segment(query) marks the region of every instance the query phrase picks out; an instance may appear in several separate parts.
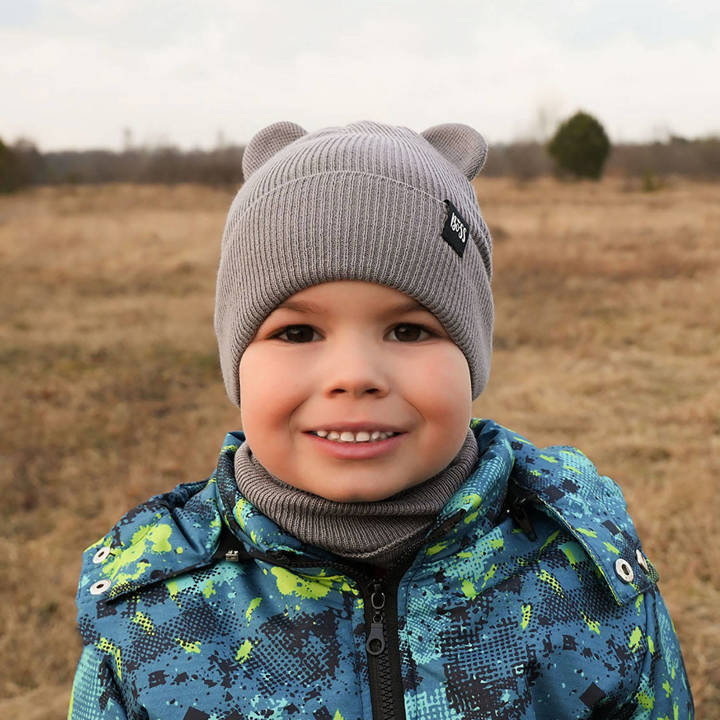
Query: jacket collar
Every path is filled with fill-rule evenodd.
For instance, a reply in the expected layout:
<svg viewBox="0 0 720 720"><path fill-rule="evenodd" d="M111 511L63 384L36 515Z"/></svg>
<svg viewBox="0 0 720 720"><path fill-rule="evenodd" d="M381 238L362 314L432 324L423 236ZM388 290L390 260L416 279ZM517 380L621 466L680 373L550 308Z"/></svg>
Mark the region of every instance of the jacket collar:
<svg viewBox="0 0 720 720"><path fill-rule="evenodd" d="M493 421L473 418L470 425L478 443L479 460L473 472L446 504L427 533L432 534L452 518L464 518L465 522L456 522L443 537L443 546L450 554L468 532L485 533L493 527L506 495L508 477L513 465L513 454L505 429ZM228 527L248 550L265 554L273 552L289 553L307 560L310 565L336 560L336 556L320 548L307 545L285 531L256 508L239 491L234 472L234 454L245 439L244 432L229 432L221 450L216 473L218 500Z"/></svg>
<svg viewBox="0 0 720 720"><path fill-rule="evenodd" d="M213 476L207 480L179 485L171 491L154 497L125 514L106 536L85 551L80 587L100 579L112 582L105 598L112 600L151 584L177 576L191 569L209 565L221 535L222 519L215 497L215 481ZM108 558L99 564L91 557L101 546L109 549Z"/></svg>
<svg viewBox="0 0 720 720"><path fill-rule="evenodd" d="M124 516L109 535L88 549L89 553L101 544L113 546L112 555L102 566L101 573L113 583L106 597L111 601L148 585L171 579L190 570L207 566L217 561L222 554L223 527L240 542L247 554L264 556L280 553L308 564L303 573L312 575L324 572L326 564L339 561L336 556L318 547L306 545L285 531L251 504L239 491L234 475L234 454L246 438L242 431L227 433L221 448L215 472L205 481L179 485L173 491L155 497ZM513 453L504 428L490 420L472 418L470 425L478 442L479 460L473 472L442 509L427 535L434 534L444 525L450 527L428 553L437 562L441 553L451 555L459 550L464 537L470 533L483 534L493 528L506 496L508 477L513 465Z"/></svg>
<svg viewBox="0 0 720 720"><path fill-rule="evenodd" d="M491 530L497 523L507 495L510 481L529 497L538 508L551 517L573 537L594 562L616 601L621 604L629 601L652 586L659 579L655 568L646 560L649 569L644 572L637 564L636 557L640 544L620 488L609 478L599 475L595 467L581 451L570 446L536 447L526 439L491 420L472 418L470 425L478 443L479 460L473 472L442 509L426 536L437 536L439 528L447 526L442 535L418 551L414 566L451 557ZM282 529L240 495L234 476L234 452L245 439L243 432L228 433L218 464L217 490L229 528L248 550L262 553L285 552L316 565L338 559L320 548L305 545ZM620 557L634 566L634 580L629 582L618 575L615 565ZM307 575L323 571L308 568Z"/></svg>
<svg viewBox="0 0 720 720"><path fill-rule="evenodd" d="M516 460L512 478L514 483L530 496L534 503L568 532L593 561L600 576L604 579L617 603L624 604L650 588L657 582L659 576L653 565L642 553L639 539L633 523L627 511L626 503L620 487L607 476L600 475L591 461L579 449L569 446L556 446L537 448L522 436L508 433ZM618 571L618 562L624 562L632 570L631 577Z"/></svg>
<svg viewBox="0 0 720 720"><path fill-rule="evenodd" d="M478 442L479 461L472 474L444 506L427 535L443 533L417 554L415 564L451 557L494 527L502 510L510 479L573 536L594 562L618 603L624 604L657 582L658 574L648 560L644 573L635 559L641 552L639 539L627 511L621 489L607 477L599 476L593 464L578 449L562 446L538 449L524 438L490 420L472 418L470 425ZM231 536L251 555L279 553L307 562L306 574L323 573L323 565L338 558L320 548L308 546L279 527L241 495L234 477L234 453L246 437L241 431L226 434L215 473L205 481L180 485L170 492L154 497L126 514L110 533L86 551L81 587L102 578L112 581L106 598L112 600L144 587L214 563L222 554L221 538ZM634 567L634 581L620 580L615 569L620 558ZM110 557L98 566L91 559L100 545L111 547Z"/></svg>

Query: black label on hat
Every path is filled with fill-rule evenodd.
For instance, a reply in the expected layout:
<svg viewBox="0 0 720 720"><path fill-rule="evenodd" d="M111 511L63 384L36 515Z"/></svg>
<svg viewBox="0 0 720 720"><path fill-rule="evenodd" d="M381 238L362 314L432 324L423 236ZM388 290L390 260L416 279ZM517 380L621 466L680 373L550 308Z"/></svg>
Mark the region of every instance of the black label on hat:
<svg viewBox="0 0 720 720"><path fill-rule="evenodd" d="M442 237L453 249L462 259L466 246L470 239L470 235L467 223L463 219L456 208L447 198L445 202L448 208L448 214L442 232Z"/></svg>

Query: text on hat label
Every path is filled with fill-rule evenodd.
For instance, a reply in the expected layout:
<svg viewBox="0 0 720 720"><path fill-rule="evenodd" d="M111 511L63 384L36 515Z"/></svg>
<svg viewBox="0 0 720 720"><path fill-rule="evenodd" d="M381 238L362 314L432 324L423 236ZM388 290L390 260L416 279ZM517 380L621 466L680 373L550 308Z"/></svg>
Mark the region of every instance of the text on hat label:
<svg viewBox="0 0 720 720"><path fill-rule="evenodd" d="M453 249L462 258L470 235L467 224L463 219L457 209L447 198L445 202L448 208L448 212L442 232L442 237Z"/></svg>

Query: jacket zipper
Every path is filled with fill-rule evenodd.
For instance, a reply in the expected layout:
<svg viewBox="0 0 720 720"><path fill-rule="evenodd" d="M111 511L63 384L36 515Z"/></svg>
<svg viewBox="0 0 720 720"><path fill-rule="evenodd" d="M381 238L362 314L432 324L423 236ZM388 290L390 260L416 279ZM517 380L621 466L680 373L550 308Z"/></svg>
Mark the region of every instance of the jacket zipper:
<svg viewBox="0 0 720 720"><path fill-rule="evenodd" d="M400 580L412 563L417 552L417 548L398 558L386 579L376 575L364 585L366 627L370 629L366 632L366 647L372 706L373 720L405 720L404 691L402 680L399 644L397 602L397 592ZM460 511L448 519L425 539L426 544L443 535L465 515L464 511Z"/></svg>
<svg viewBox="0 0 720 720"><path fill-rule="evenodd" d="M373 720L405 720L404 693L402 681L399 646L397 606L397 592L400 580L412 563L417 552L417 548L399 558L385 579L362 572L361 568L334 562L318 564L289 557L286 553L268 554L252 551L222 548L215 554L236 562L243 558L257 558L287 568L331 567L341 571L354 580L363 591L364 599L366 634L366 648ZM440 525L425 540L426 544L443 535L464 517L465 511L459 511ZM371 572L377 572L376 568L369 566ZM234 540L235 547L239 547L239 541Z"/></svg>
<svg viewBox="0 0 720 720"><path fill-rule="evenodd" d="M367 636L366 647L368 653L372 656L376 657L383 653L386 646L384 618L385 598L384 589L381 583L377 579L371 584L370 591L370 603L372 610L372 619L370 625L370 631Z"/></svg>
<svg viewBox="0 0 720 720"><path fill-rule="evenodd" d="M374 720L397 720L405 718L404 697L400 665L397 625L397 590L400 578L406 569L407 565L393 571L390 579L384 581L376 577L364 586L366 625L369 629L366 635L366 647L372 706L372 715Z"/></svg>

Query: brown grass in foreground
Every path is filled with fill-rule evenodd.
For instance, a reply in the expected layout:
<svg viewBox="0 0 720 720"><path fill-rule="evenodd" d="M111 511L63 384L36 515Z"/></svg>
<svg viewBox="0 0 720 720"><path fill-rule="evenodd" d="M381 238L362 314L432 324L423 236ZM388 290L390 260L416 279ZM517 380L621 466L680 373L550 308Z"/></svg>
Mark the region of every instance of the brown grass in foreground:
<svg viewBox="0 0 720 720"><path fill-rule="evenodd" d="M74 625L74 596L81 550L103 534L131 506L180 482L204 479L212 469L225 431L239 428L239 414L226 398L217 362L212 317L220 235L233 192L194 187L115 186L39 189L0 199L0 460L0 716L52 720L63 718L80 645ZM508 180L482 179L476 183L481 205L495 239L496 347L490 386L475 404L475 415L493 418L541 444L575 444L622 486L645 549L660 571L662 590L680 637L700 718L720 718L720 629L715 616L720 606L720 389L720 186L676 181L657 193L643 194L619 181L565 185L546 180L520 186Z"/></svg>

